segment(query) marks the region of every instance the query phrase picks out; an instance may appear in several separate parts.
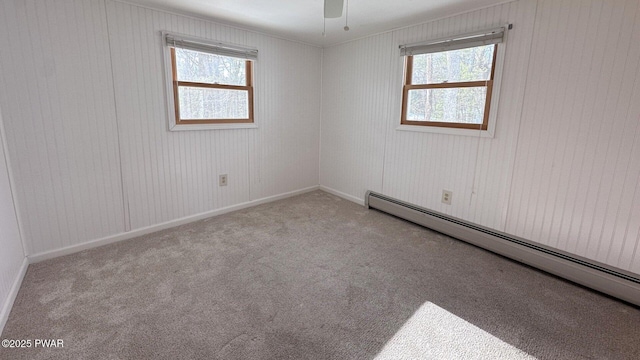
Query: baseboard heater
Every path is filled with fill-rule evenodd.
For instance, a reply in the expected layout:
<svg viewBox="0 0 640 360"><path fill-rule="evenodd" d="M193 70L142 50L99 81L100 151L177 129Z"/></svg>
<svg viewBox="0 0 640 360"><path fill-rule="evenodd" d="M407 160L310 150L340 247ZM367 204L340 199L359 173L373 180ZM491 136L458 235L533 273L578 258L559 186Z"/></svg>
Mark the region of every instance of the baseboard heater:
<svg viewBox="0 0 640 360"><path fill-rule="evenodd" d="M583 258L557 249L534 243L530 241L484 227L377 193L368 190L365 195L365 207L373 208L426 227L501 255L537 268L636 305L640 307L640 280L637 275Z"/></svg>

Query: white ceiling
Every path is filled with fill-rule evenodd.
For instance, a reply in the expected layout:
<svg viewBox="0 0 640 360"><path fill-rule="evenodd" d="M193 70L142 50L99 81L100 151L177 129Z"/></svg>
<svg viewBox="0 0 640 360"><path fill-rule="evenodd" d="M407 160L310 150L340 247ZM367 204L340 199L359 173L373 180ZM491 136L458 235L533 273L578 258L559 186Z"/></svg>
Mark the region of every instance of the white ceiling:
<svg viewBox="0 0 640 360"><path fill-rule="evenodd" d="M324 46L330 45L397 28L418 23L513 0L345 0L345 8L348 2L348 24L350 28L348 32L343 30L345 23L345 11L340 19L326 19L326 34L323 38L323 0L126 0L129 2L212 20L222 23L276 35L288 39Z"/></svg>

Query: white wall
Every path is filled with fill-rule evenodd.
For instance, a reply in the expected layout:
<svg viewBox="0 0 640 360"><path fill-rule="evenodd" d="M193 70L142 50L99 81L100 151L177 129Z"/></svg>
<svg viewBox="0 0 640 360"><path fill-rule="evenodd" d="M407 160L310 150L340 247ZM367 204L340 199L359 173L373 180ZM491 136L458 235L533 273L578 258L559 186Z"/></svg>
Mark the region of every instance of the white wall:
<svg viewBox="0 0 640 360"><path fill-rule="evenodd" d="M4 85L0 90L0 103L5 115L8 147L16 184L16 191L28 255L60 249L197 214L318 185L321 48L315 47L191 18L108 0L8 0L0 2L0 80ZM168 132L167 125L160 30L167 30L259 48L259 59L256 64L255 107L258 129ZM218 174L229 174L229 186L218 187Z"/></svg>
<svg viewBox="0 0 640 360"><path fill-rule="evenodd" d="M640 180L640 66L640 21L638 1L566 0L520 0L339 45L324 49L321 148L321 186L361 200L366 189L370 189L485 226L552 246L640 274ZM508 23L514 23L514 29L509 31L495 138L486 138L399 131L403 63L398 50L399 45ZM453 190L453 204L449 206L440 202L442 189Z"/></svg>
<svg viewBox="0 0 640 360"><path fill-rule="evenodd" d="M0 61L3 65L1 74L4 86L0 90L0 104L3 110L8 145L16 187L16 194L24 230L23 237L28 255L71 245L124 231L124 223L119 153L109 50L104 7L99 1L1 1L0 12L4 18L0 22Z"/></svg>
<svg viewBox="0 0 640 360"><path fill-rule="evenodd" d="M3 123L1 111L0 112L0 250L0 332L1 334L9 314L13 301L18 289L23 275L26 268L26 264L13 200L3 137Z"/></svg>
<svg viewBox="0 0 640 360"><path fill-rule="evenodd" d="M368 188L461 218L625 269L640 274L640 120L640 21L638 0L521 0L322 49L249 31L109 0L7 0L0 3L0 98L24 241L28 256L55 250L201 213L310 187L319 184L360 200ZM496 132L493 139L396 131L400 110L402 63L396 45L507 23L515 23L509 34ZM160 30L168 30L256 47L261 53L256 68L256 116L259 129L177 132L167 132ZM451 207L440 203L442 188L454 191ZM229 173L229 187L217 187L217 175Z"/></svg>
<svg viewBox="0 0 640 360"><path fill-rule="evenodd" d="M521 123L506 230L511 233L628 270L640 274L640 129L640 1L540 1L538 6L525 99Z"/></svg>
<svg viewBox="0 0 640 360"><path fill-rule="evenodd" d="M116 2L107 2L108 22L112 49L118 120L122 155L126 207L131 229L154 224L196 213L318 185L318 173L321 49L250 32ZM259 129L208 131L168 132L166 122L165 88L162 77L161 30L170 31L258 48L259 59L255 66L255 114ZM217 187L218 174L229 174L229 186Z"/></svg>
<svg viewBox="0 0 640 360"><path fill-rule="evenodd" d="M361 199L367 188L494 228L504 228L504 213L500 210L506 206L508 191L496 191L504 187L508 188L519 124L518 119L526 75L521 70L527 63L536 4L515 2L355 41L325 49L323 64L323 111L321 145L321 184ZM494 139L400 131L396 130L400 119L403 60L399 54L398 45L504 24L509 21L515 24L508 37L496 135ZM442 188L454 191L452 206L443 205L440 201Z"/></svg>

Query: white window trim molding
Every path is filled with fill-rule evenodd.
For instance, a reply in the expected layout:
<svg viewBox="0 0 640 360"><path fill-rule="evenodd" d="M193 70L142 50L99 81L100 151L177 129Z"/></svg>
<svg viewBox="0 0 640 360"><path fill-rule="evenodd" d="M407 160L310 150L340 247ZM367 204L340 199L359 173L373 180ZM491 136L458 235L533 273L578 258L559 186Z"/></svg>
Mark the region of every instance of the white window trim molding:
<svg viewBox="0 0 640 360"><path fill-rule="evenodd" d="M506 50L508 40L509 26L507 23L505 29L503 42L497 44L496 62L494 72L494 79L487 130L483 130L465 129L416 125L400 125L395 129L398 131L406 131L466 136L470 136L486 138L494 138L498 112L499 102ZM402 71L400 71L400 91L398 92L400 99L400 104L402 104ZM401 56L399 62L401 63L400 68L403 69L404 65L405 57Z"/></svg>
<svg viewBox="0 0 640 360"><path fill-rule="evenodd" d="M439 127L433 126L409 125L400 125L395 128L395 130L400 131L415 132L428 133L441 134L461 136L466 136L488 138L494 138L494 133L491 127L491 121L487 130L464 129L456 128Z"/></svg>
<svg viewBox="0 0 640 360"><path fill-rule="evenodd" d="M170 47L165 44L165 37L169 32L165 31L160 31L160 41L162 45L163 53L165 95L167 111L167 123L169 131L191 131L214 130L249 129L254 129L258 128L258 119L256 105L258 103L257 99L258 95L256 91L257 87L254 80L253 89L254 89L253 98L254 117L253 123L231 123L209 124L177 124L176 119L174 103L173 82L172 68ZM190 39L204 43L209 43L213 45L220 44L220 42L214 40L206 39L170 32L171 34L179 35L183 38ZM255 80L256 77L255 73L256 67L254 62L253 75ZM236 44L227 44L231 46Z"/></svg>

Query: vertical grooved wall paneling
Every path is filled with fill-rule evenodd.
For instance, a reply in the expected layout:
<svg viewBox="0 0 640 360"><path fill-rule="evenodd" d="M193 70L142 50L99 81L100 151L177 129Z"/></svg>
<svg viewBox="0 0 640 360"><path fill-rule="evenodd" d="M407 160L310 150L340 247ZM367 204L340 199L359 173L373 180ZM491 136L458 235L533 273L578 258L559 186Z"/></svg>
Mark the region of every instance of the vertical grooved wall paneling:
<svg viewBox="0 0 640 360"><path fill-rule="evenodd" d="M266 197L319 184L319 145L321 74L321 49L275 38L258 37L259 59L256 65L256 113L259 131L249 131L249 140L251 195L254 199Z"/></svg>
<svg viewBox="0 0 640 360"><path fill-rule="evenodd" d="M509 183L518 128L519 105L522 101L525 76L522 72L522 65L527 59L536 3L526 2L513 2L383 34L324 49L323 96L323 117L321 140L321 185L361 199L367 189L373 190L494 228L504 228L505 215L501 210L507 203ZM501 25L509 21L515 23L514 29L509 32L496 134L494 139L426 133L398 131L401 108L403 62L398 45ZM453 203L450 207L440 202L442 189L453 190Z"/></svg>
<svg viewBox="0 0 640 360"><path fill-rule="evenodd" d="M110 0L7 0L0 3L0 60L3 85L0 89L0 98L17 187L16 191L22 217L28 254L37 254L204 212L318 185L321 48L191 18ZM256 66L255 114L259 129L168 132L161 37L161 29L258 48L260 53ZM229 186L218 187L219 174L229 174Z"/></svg>
<svg viewBox="0 0 640 360"><path fill-rule="evenodd" d="M11 292L13 286L20 273L20 270L25 258L22 245L19 228L12 196L12 191L10 182L8 165L6 161L5 145L2 136L0 136L0 250L0 292L0 333L9 314L10 308L6 308ZM0 134L2 131L3 121L1 111L0 112Z"/></svg>
<svg viewBox="0 0 640 360"><path fill-rule="evenodd" d="M627 270L640 273L640 136L640 3L636 0L622 1L540 1L533 37L527 92L523 108L520 137L513 180L514 187L506 231L516 235Z"/></svg>
<svg viewBox="0 0 640 360"><path fill-rule="evenodd" d="M121 145L125 199L130 220L130 228L134 229L249 201L318 185L320 86L320 48L275 38L202 20L107 0L109 32L112 50L117 113ZM222 42L257 48L260 56L255 64L255 115L258 129L183 131L168 132L161 36L162 30L200 37ZM219 174L228 174L228 187L218 187Z"/></svg>
<svg viewBox="0 0 640 360"><path fill-rule="evenodd" d="M386 128L388 135L384 177L384 193L460 218L495 229L504 229L505 214L501 209L506 208L519 124L518 119L525 79L522 68L526 66L536 3L524 1L507 3L393 32L394 70L391 75L393 85L389 96L393 101ZM514 23L513 30L508 31L497 125L494 138L427 133L397 131L401 109L401 97L403 62L398 50L399 45L484 29L508 23ZM444 189L453 191L452 205L445 205L440 201Z"/></svg>
<svg viewBox="0 0 640 360"><path fill-rule="evenodd" d="M324 58L321 152L321 184L360 199L370 189L463 219L640 274L640 93L640 1L566 0L519 0L326 48ZM514 29L508 32L505 61L495 137L489 138L399 131L403 63L398 53L398 45L499 25L514 23ZM453 190L453 205L443 205L440 200L442 189ZM385 75L389 85L381 89ZM380 63L389 61L392 65L387 68Z"/></svg>
<svg viewBox="0 0 640 360"><path fill-rule="evenodd" d="M2 66L2 84L0 98L10 158L16 185L15 191L23 224L26 249L30 254L57 249L124 231L124 222L117 136L106 18L103 2L98 0L52 1L1 1L0 6L0 62Z"/></svg>
<svg viewBox="0 0 640 360"><path fill-rule="evenodd" d="M322 146L321 165L321 185L362 199L366 190L382 191L382 182L383 158L385 142L385 119L388 119L389 91L389 70L392 66L392 58L395 53L391 48L391 34L385 34L325 49L323 57L323 98L321 141Z"/></svg>
<svg viewBox="0 0 640 360"><path fill-rule="evenodd" d="M519 0L322 49L222 25L110 0L8 0L0 3L0 101L17 197L27 254L41 253L223 207L320 184L360 199L368 188L442 212L640 274L640 54L640 6L638 0ZM398 131L403 67L397 45L501 24L514 22L514 29L509 31L495 138ZM256 66L256 129L168 132L160 29L259 48L260 56ZM441 190L453 190L453 205L440 203ZM229 186L217 187L218 174L229 173ZM318 133L323 112L321 140Z"/></svg>

